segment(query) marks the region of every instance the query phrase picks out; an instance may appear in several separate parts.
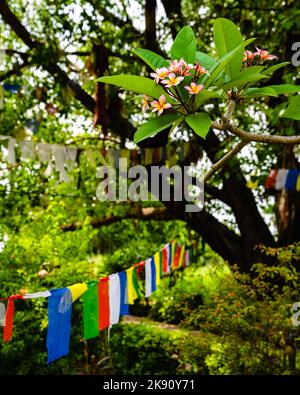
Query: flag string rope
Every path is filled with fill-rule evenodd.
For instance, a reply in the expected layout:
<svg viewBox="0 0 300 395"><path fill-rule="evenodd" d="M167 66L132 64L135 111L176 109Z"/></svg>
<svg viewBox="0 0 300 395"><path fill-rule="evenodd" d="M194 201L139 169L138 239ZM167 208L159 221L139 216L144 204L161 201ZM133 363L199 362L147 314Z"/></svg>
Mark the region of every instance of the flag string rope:
<svg viewBox="0 0 300 395"><path fill-rule="evenodd" d="M48 323L47 338L48 364L68 354L71 330L72 305L79 297L83 296L83 317L84 339L87 340L98 336L99 331L111 327L119 322L121 316L129 314L129 305L133 305L135 300L143 296L141 281L142 270L145 269L144 274L145 287L144 296L148 298L157 288L162 278L175 270L189 266L190 262L190 249L172 240L164 246L159 252L155 253L152 257L133 265L127 269L99 279L76 284L62 288L23 294L15 294L0 300L7 301L6 310L3 302L0 306L0 321L3 326L3 341L7 342L11 340L13 332L14 306L15 299L34 299L44 297L48 297Z"/></svg>

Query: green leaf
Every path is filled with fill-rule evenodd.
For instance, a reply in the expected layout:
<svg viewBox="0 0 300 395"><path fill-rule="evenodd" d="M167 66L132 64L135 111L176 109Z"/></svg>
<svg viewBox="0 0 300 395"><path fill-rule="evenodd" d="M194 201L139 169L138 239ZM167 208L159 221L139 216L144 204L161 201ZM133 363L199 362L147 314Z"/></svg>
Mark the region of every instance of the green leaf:
<svg viewBox="0 0 300 395"><path fill-rule="evenodd" d="M204 85L208 88L220 75L231 60L235 55L235 54L239 52L240 48L243 48L255 40L255 38L252 38L247 40L241 44L236 48L222 57L216 64L211 71L211 75L206 78Z"/></svg>
<svg viewBox="0 0 300 395"><path fill-rule="evenodd" d="M115 85L125 90L131 91L140 94L144 94L153 98L159 98L159 96L163 94L167 97L169 102L174 102L166 93L161 86L157 84L152 80L148 78L140 76L130 75L116 75L114 76L106 76L98 78L96 81L109 84Z"/></svg>
<svg viewBox="0 0 300 395"><path fill-rule="evenodd" d="M204 103L209 100L216 97L220 97L220 94L214 91L207 90L203 89L203 90L199 92L196 96L195 101L197 108Z"/></svg>
<svg viewBox="0 0 300 395"><path fill-rule="evenodd" d="M269 75L273 74L275 71L291 63L289 62L284 62L277 64L263 71L262 74Z"/></svg>
<svg viewBox="0 0 300 395"><path fill-rule="evenodd" d="M195 133L199 135L200 137L205 138L210 128L211 124L211 120L208 114L206 113L195 113L197 114L192 114L185 117L185 120L188 125L193 129Z"/></svg>
<svg viewBox="0 0 300 395"><path fill-rule="evenodd" d="M277 94L292 94L300 92L300 87L296 85L286 84L282 84L278 85L270 85L269 87L275 90Z"/></svg>
<svg viewBox="0 0 300 395"><path fill-rule="evenodd" d="M133 49L132 52L140 58L151 68L155 71L157 68L168 67L169 65L168 61L161 56L151 51L146 49L142 49L138 48L139 49Z"/></svg>
<svg viewBox="0 0 300 395"><path fill-rule="evenodd" d="M207 70L210 71L212 70L215 65L216 67L217 61L218 60L216 60L210 56L202 52L198 51L196 52L195 61L196 61Z"/></svg>
<svg viewBox="0 0 300 395"><path fill-rule="evenodd" d="M160 116L158 116L155 118L140 126L137 130L134 136L134 142L137 143L145 139L153 136L159 132L164 130L170 126L176 121L178 121L181 117L182 119L184 118L182 114L176 113L170 113Z"/></svg>
<svg viewBox="0 0 300 395"><path fill-rule="evenodd" d="M227 90L233 87L239 87L246 84L247 83L252 81L256 81L265 78L267 78L267 76L260 73L260 72L263 68L263 66L253 66L248 68L247 68L238 74L230 81L224 84L219 86L219 88L221 88L225 90Z"/></svg>
<svg viewBox="0 0 300 395"><path fill-rule="evenodd" d="M245 97L249 98L252 97L256 97L271 96L276 97L278 96L276 92L273 88L269 87L255 88L255 87L253 88L247 88L244 92L242 96Z"/></svg>
<svg viewBox="0 0 300 395"><path fill-rule="evenodd" d="M284 113L281 117L284 118L288 118L296 120L300 120L300 95L293 97Z"/></svg>
<svg viewBox="0 0 300 395"><path fill-rule="evenodd" d="M171 55L172 59L176 59L178 60L182 58L188 63L194 64L196 52L196 41L194 33L190 26L186 26L180 30L175 39L171 48Z"/></svg>
<svg viewBox="0 0 300 395"><path fill-rule="evenodd" d="M243 42L243 38L239 30L235 24L229 20L224 18L219 18L215 20L214 27L214 40L217 52L220 58L230 52L235 48L239 47L239 49L235 54L226 67L226 72L230 79L234 77L240 72L244 50L240 46Z"/></svg>

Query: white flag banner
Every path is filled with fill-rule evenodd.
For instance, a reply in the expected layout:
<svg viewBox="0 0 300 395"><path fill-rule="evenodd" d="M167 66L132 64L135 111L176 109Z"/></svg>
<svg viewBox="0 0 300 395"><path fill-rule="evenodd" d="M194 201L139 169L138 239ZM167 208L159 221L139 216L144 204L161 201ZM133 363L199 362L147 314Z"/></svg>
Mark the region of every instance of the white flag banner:
<svg viewBox="0 0 300 395"><path fill-rule="evenodd" d="M0 326L4 326L5 320L5 318L6 308L4 303L0 302Z"/></svg>
<svg viewBox="0 0 300 395"><path fill-rule="evenodd" d="M25 299L39 298L43 297L47 297L51 296L51 292L47 290L48 291L42 291L29 294L25 294L23 297Z"/></svg>
<svg viewBox="0 0 300 395"><path fill-rule="evenodd" d="M16 140L15 138L10 137L9 140L8 147L8 151L7 160L9 164L16 164L15 150Z"/></svg>
<svg viewBox="0 0 300 395"><path fill-rule="evenodd" d="M52 145L43 143L39 143L36 145L36 149L39 160L44 163L47 162L49 162L51 158L51 146Z"/></svg>
<svg viewBox="0 0 300 395"><path fill-rule="evenodd" d="M19 141L18 143L20 147L21 153L21 157L25 159L35 159L35 147L33 142L31 141L26 141L22 140L24 141Z"/></svg>
<svg viewBox="0 0 300 395"><path fill-rule="evenodd" d="M119 322L120 312L120 279L118 274L117 273L115 274L109 275L109 295L110 317L110 326L118 323Z"/></svg>
<svg viewBox="0 0 300 395"><path fill-rule="evenodd" d="M66 165L69 171L71 171L74 167L74 166L76 159L78 150L77 148L73 148L67 147L66 150Z"/></svg>
<svg viewBox="0 0 300 395"><path fill-rule="evenodd" d="M66 163L67 157L66 150L67 152L66 147L59 145L53 145L53 149L52 150L54 157L56 170L59 171L60 175L60 181L68 182L69 178L66 172L64 165Z"/></svg>

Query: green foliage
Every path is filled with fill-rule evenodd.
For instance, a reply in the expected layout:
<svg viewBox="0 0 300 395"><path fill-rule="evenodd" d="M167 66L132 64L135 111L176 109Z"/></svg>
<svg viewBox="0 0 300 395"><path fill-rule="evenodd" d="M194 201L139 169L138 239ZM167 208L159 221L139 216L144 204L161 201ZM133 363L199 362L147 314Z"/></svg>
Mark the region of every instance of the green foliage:
<svg viewBox="0 0 300 395"><path fill-rule="evenodd" d="M295 96L297 97L292 98L287 108L282 116L284 118L288 118L296 120L300 120L300 96Z"/></svg>
<svg viewBox="0 0 300 395"><path fill-rule="evenodd" d="M199 135L200 137L205 138L210 128L211 122L211 120L208 114L204 113L194 113L196 114L189 115L185 117L185 120L189 126L193 129L195 133Z"/></svg>
<svg viewBox="0 0 300 395"><path fill-rule="evenodd" d="M177 122L184 119L183 114L169 113L153 119L152 119L138 128L134 136L134 140L136 144L137 143L145 139L153 136L159 132L165 130L166 128L171 126L174 122Z"/></svg>
<svg viewBox="0 0 300 395"><path fill-rule="evenodd" d="M160 96L165 93L163 89L158 85L157 85L151 80L145 77L140 76L126 75L117 75L115 76L109 76L101 77L96 81L115 85L121 87L122 89L129 90L136 93L144 94L151 97L156 98Z"/></svg>
<svg viewBox="0 0 300 395"><path fill-rule="evenodd" d="M243 53L243 49L240 45L244 42L241 34L239 30L233 22L224 18L217 18L214 24L214 41L218 55L221 58L231 51L238 47L240 48L235 54L234 59L230 60L226 68L227 74L230 80L238 75L240 71L242 64Z"/></svg>
<svg viewBox="0 0 300 395"><path fill-rule="evenodd" d="M188 64L192 64L195 62L196 48L196 41L194 33L190 26L186 26L182 28L176 37L171 48L171 55L172 59L184 59Z"/></svg>

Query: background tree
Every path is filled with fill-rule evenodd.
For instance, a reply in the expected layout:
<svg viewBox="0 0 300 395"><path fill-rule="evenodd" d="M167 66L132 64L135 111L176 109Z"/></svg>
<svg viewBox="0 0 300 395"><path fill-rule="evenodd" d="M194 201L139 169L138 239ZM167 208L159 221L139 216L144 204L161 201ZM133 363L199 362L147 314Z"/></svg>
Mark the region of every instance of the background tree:
<svg viewBox="0 0 300 395"><path fill-rule="evenodd" d="M226 1L202 1L200 8L197 1L166 1L158 2L151 0L131 2L123 1L110 2L93 0L73 2L43 1L38 4L23 1L1 2L0 13L4 23L1 27L2 46L6 51L4 66L0 81L15 81L22 85L22 94L5 98L5 107L1 114L2 132L20 134L26 121L33 118L41 121L40 128L33 138L39 141L66 143L82 141L101 145L124 147L126 141L132 140L139 116L136 112L136 105L128 94L120 94L114 89L95 82L95 78L104 75L122 73L136 74L148 72L130 52L129 48L144 47L166 54L170 41L184 24L191 24L196 34L200 48L206 50L212 40L211 18L227 17L239 25L243 34L258 37L257 44L278 55L281 61L290 61L292 43L298 41L300 33L297 2L288 0L283 8L281 2L256 1L246 2ZM202 212L192 215L185 213L181 203L171 203L147 217L139 208L133 210L132 205L124 206L119 214L120 209L117 204L101 210L99 205L90 207L91 222L93 227L98 228L110 223L112 212L115 220L135 217L143 219L175 219L182 220L219 254L231 263L237 263L242 270L248 271L253 263L263 258L255 246L262 244L270 246L285 245L299 240L299 193L280 191L271 197L262 186L253 191L246 186L249 175L261 185L272 166L297 167L297 147L285 148L279 145L263 145L252 143L250 148L228 162L224 168L206 184L206 207ZM278 135L295 135L299 130L299 122L279 118L279 110L285 106L279 98L270 98L261 103L253 102L250 106L240 105L236 114L240 127L245 130L259 130ZM186 131L193 151L207 159L207 165L214 163L234 144L236 139L222 132L217 134L212 129L205 140ZM296 68L291 65L274 73L273 83L292 82L297 84L299 77ZM82 189L77 195L92 194L93 184L84 182L82 163L76 185ZM41 192L49 191L49 187L43 178L39 183L31 182L38 197ZM166 144L167 132L150 142L157 145ZM65 224L64 230L73 230L78 228L78 219L74 214L74 223ZM214 104L215 117L220 116L226 109ZM28 188L19 180L12 185L18 190ZM49 114L51 106L59 110L53 117ZM74 134L74 128L80 128L83 132ZM66 193L70 193L70 186L64 186ZM42 201L38 198L34 204L40 205ZM11 196L4 187L6 197ZM52 191L59 192L54 186Z"/></svg>

